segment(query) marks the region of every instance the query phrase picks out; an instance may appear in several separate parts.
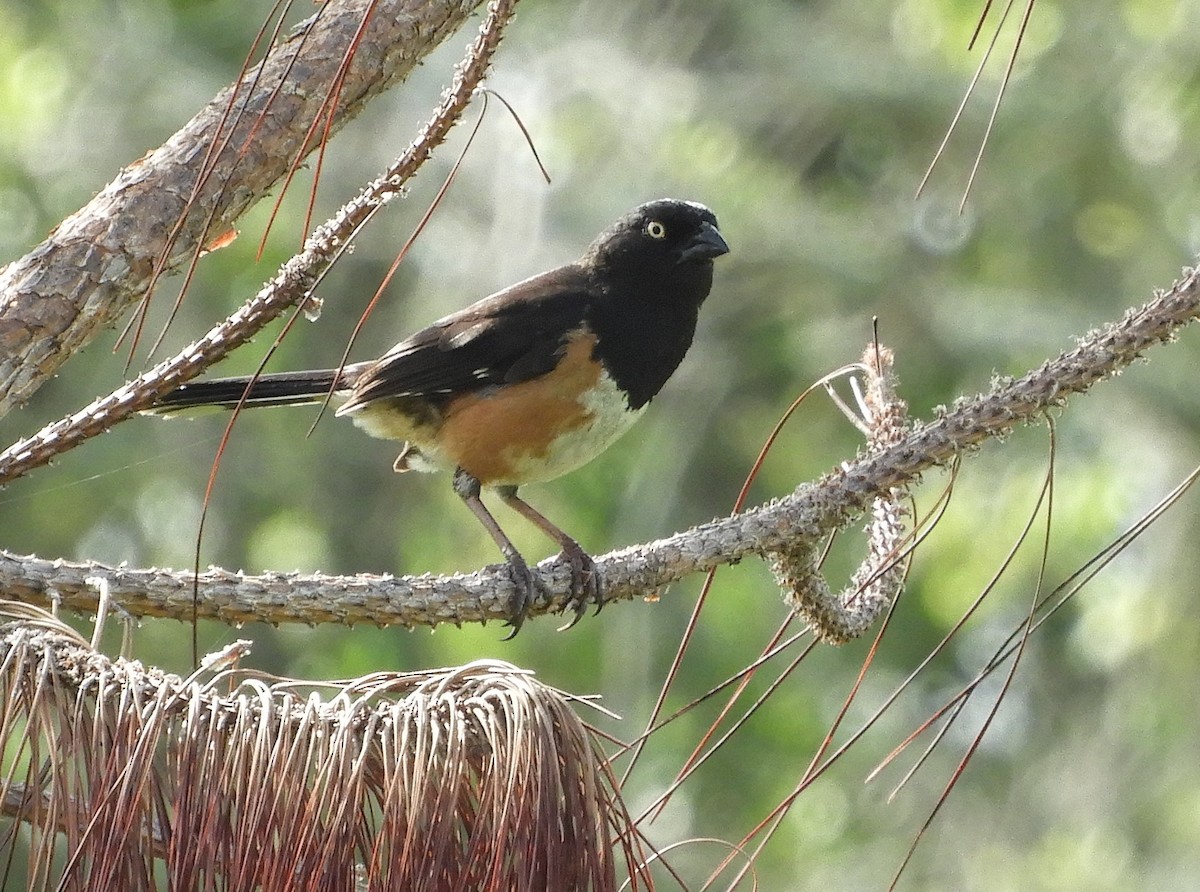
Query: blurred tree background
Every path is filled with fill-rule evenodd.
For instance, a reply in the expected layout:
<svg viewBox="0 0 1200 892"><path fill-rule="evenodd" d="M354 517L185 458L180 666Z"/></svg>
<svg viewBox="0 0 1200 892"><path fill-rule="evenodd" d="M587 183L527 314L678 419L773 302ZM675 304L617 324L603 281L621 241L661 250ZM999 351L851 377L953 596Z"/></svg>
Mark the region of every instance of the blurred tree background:
<svg viewBox="0 0 1200 892"><path fill-rule="evenodd" d="M1200 243L1198 2L1037 3L1004 105L964 213L957 209L1015 31L1015 14L950 147L920 199L914 193L983 50L966 50L981 4L950 0L849 3L826 0L524 0L488 83L518 109L554 179L547 187L511 119L491 113L449 194L354 351L365 359L417 327L519 278L570 259L619 212L663 194L709 203L734 250L720 262L694 350L637 429L589 467L525 494L595 553L667 534L728 511L763 437L794 396L818 376L860 355L877 315L914 416L984 387L993 373L1019 374L1172 281ZM1196 631L1196 503L1190 495L1035 636L985 741L919 849L902 886L915 889L1192 889L1200 872L1200 635ZM166 139L237 72L268 3L26 0L0 4L0 259L19 257L130 162ZM311 411L247 413L224 460L206 528L201 560L229 568L403 573L468 571L497 560L493 544L440 478L391 475L394 448L329 418L306 440ZM868 770L979 669L1032 601L1041 551L1028 545L963 633L849 754L800 799L757 867L765 889L885 888L1000 686L989 684L908 788L888 802L903 767L864 785ZM255 667L317 679L503 657L568 691L601 693L626 738L639 732L700 586L694 578L649 603L621 603L561 635L543 618L504 644L500 627L426 630L202 626L204 649L251 637ZM223 418L132 421L0 492L0 546L19 552L138 565L191 566L199 507ZM1193 333L1061 412L1048 581L1061 582L1197 465L1197 339ZM952 626L994 573L1027 519L1048 466L1044 426L968 457L947 516L917 554L911 580L852 718L861 720ZM866 644L818 649L650 829L657 842L713 835L736 840L792 788L854 681ZM390 206L323 285L324 316L291 334L270 368L335 365L355 320L466 140L462 126L402 202ZM405 147L434 104L473 30L466 30L335 138L325 165L315 215L320 219ZM786 613L765 565L751 561L721 572L670 708L752 661ZM186 343L250 295L300 243L305 188L290 194L261 261L254 256L269 208L250 213L237 243L205 259L163 350ZM861 438L826 400L804 407L768 460L753 500L779 495L855 453ZM0 421L5 444L109 391L126 377L114 334L76 359L24 409ZM661 736L640 766L633 808L667 782L712 713L705 707ZM150 664L187 671L188 628L150 620L137 632L135 656ZM673 858L696 881L726 850L697 843ZM550 553L537 531L501 516L526 555ZM264 337L219 368L227 374L252 371L270 339ZM833 563L848 572L854 547L838 548ZM922 500L928 505L946 480L930 476ZM174 299L175 280L155 298L160 312Z"/></svg>

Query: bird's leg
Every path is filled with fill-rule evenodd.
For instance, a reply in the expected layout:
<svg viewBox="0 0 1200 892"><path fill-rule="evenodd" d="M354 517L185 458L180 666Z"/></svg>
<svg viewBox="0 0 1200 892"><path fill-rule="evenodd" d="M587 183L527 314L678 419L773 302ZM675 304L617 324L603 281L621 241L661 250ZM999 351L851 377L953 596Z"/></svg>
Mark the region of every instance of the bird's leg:
<svg viewBox="0 0 1200 892"><path fill-rule="evenodd" d="M529 605L535 596L535 589L545 590L544 584L529 568L526 562L483 503L480 496L481 486L479 480L460 468L454 473L453 484L454 489L487 530L505 557L510 577L515 587L515 592L509 607L509 625L513 627L511 633L503 640L509 640L519 632Z"/></svg>
<svg viewBox="0 0 1200 892"><path fill-rule="evenodd" d="M597 570L592 559L577 542L517 495L517 486L497 487L497 492L505 503L532 523L559 544L571 570L571 595L568 604L575 610L575 617L558 631L562 631L575 625L586 611L589 601L597 604L597 613L604 603Z"/></svg>

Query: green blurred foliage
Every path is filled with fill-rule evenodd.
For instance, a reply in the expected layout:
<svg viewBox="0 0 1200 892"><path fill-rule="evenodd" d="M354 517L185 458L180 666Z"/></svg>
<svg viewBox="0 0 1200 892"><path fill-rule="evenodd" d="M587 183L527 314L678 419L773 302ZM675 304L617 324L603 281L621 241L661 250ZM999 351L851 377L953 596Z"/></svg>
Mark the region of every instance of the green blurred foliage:
<svg viewBox="0 0 1200 892"><path fill-rule="evenodd" d="M980 3L904 0L896 4L720 0L526 0L506 38L490 84L518 109L554 179L545 185L515 125L494 105L449 197L405 264L354 352L365 358L422 324L523 276L571 258L619 212L661 194L704 200L715 209L734 252L721 262L694 350L637 430L588 468L525 494L595 552L653 538L727 512L766 433L793 398L816 377L859 356L877 316L882 340L896 350L903 394L917 415L986 386L992 373L1019 374L1168 283L1198 248L1199 2L1124 2L1104 8L1040 0L966 209L957 210L1013 38L1016 10L927 189L915 191L991 35L966 52ZM1194 497L1186 498L1033 637L988 736L917 852L906 889L1187 889L1200 873L1200 778ZM0 257L20 256L127 164L164 140L237 71L268 4L45 1L0 5ZM496 559L493 546L441 479L390 474L395 449L328 418L307 438L311 412L247 414L224 458L207 520L200 560L230 568L390 572L465 572ZM912 783L888 803L903 766L864 786L864 774L971 677L1025 613L1038 585L1041 524L965 629L844 760L801 797L757 866L765 889L884 888L1001 686L989 681ZM502 657L569 691L602 693L627 738L641 729L699 588L689 579L649 603L618 604L563 635L542 619L505 644L499 627L436 630L201 627L204 648L251 636L255 667L318 679ZM201 502L223 418L131 421L0 493L0 545L13 551L143 565L190 566ZM1192 333L1057 415L1058 451L1046 586L1058 584L1137 518L1197 463L1197 348ZM848 722L855 728L949 630L1001 566L1032 510L1048 467L1044 425L967 456L949 512L917 554L908 588ZM853 684L866 644L818 649L682 792L651 832L658 843L699 835L737 839L792 788ZM465 141L461 131L323 285L324 316L291 332L271 368L335 364L356 319ZM750 663L785 615L766 568L750 561L720 573L668 712ZM332 142L317 203L318 220L401 151L434 104L468 36L457 37ZM250 213L235 244L206 258L162 350L187 342L244 300L300 242L306 185L289 195L260 260L254 259L270 208ZM768 459L751 500L779 495L855 453L860 437L825 400L803 406ZM7 443L118 385L126 373L114 334L98 341L0 427ZM634 806L662 787L718 707L707 703L656 740L639 772ZM137 657L179 672L187 668L188 628L159 620L138 630ZM674 857L696 879L726 851L698 843ZM223 365L228 374L253 369L275 330ZM535 532L505 520L520 548L539 559L550 550ZM851 536L833 554L834 584L852 569L858 544ZM152 332L179 288L176 280L157 295ZM920 504L930 507L946 478L929 474Z"/></svg>

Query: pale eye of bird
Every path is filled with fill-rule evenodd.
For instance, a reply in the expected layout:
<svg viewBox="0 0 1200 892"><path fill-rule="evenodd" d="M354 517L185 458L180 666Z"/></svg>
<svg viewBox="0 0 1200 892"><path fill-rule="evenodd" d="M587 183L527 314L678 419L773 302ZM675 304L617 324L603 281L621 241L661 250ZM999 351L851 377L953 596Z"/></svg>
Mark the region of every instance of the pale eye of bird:
<svg viewBox="0 0 1200 892"><path fill-rule="evenodd" d="M657 220L650 220L645 226L644 230L647 235L653 239L660 240L666 237L667 231L665 225L661 222Z"/></svg>

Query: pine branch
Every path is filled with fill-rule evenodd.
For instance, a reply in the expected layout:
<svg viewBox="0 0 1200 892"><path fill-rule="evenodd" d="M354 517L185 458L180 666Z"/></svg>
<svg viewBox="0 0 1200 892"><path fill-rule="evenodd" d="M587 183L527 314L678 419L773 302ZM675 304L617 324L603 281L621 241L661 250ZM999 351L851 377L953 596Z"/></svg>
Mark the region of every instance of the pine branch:
<svg viewBox="0 0 1200 892"><path fill-rule="evenodd" d="M1085 335L1076 346L1017 379L997 379L986 394L961 399L929 421L913 427L894 444L865 453L786 496L731 517L718 519L662 540L613 552L597 560L607 598L618 600L644 596L689 575L751 556L770 557L807 544L815 548L831 531L845 528L893 489L913 484L923 472L942 466L991 438L1002 438L1020 424L1029 423L1133 363L1151 346L1169 341L1200 313L1200 273L1189 269L1171 289L1113 323ZM277 573L255 576L215 569L201 575L200 616L230 621L325 622L431 625L504 618L513 586L502 566L492 566L473 574L450 576L334 576ZM37 604L59 603L74 610L93 611L97 598L86 578L101 575L109 580L113 601L136 616L191 617L192 574L178 571L113 568L89 562L50 561L0 552L0 595ZM564 607L569 591L569 567L555 558L538 565L553 597L532 606L535 615Z"/></svg>

